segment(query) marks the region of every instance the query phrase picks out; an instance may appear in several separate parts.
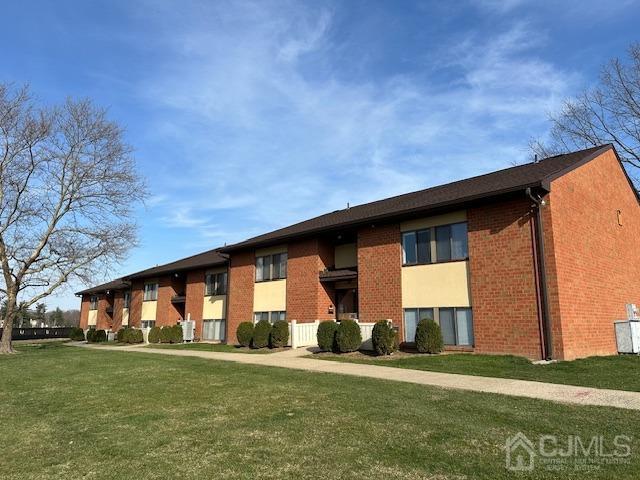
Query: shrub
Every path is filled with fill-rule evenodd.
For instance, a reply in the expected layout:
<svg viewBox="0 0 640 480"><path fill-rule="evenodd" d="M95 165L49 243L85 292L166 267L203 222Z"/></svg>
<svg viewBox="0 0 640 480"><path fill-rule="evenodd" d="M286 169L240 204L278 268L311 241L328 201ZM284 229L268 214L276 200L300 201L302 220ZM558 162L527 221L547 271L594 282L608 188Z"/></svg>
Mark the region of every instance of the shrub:
<svg viewBox="0 0 640 480"><path fill-rule="evenodd" d="M272 327L270 323L265 320L261 320L255 325L253 335L251 347L256 349L268 347L269 343L269 339Z"/></svg>
<svg viewBox="0 0 640 480"><path fill-rule="evenodd" d="M336 333L338 326L337 322L331 321L324 321L319 324L317 332L317 341L319 348L323 351L332 351L337 350L336 343Z"/></svg>
<svg viewBox="0 0 640 480"><path fill-rule="evenodd" d="M107 340L107 336L105 330L95 330L95 332L92 338L93 338L92 342L99 343L106 342Z"/></svg>
<svg viewBox="0 0 640 480"><path fill-rule="evenodd" d="M434 320L428 319L419 320L416 330L415 342L418 352L435 354L441 352L443 348L443 340L440 327Z"/></svg>
<svg viewBox="0 0 640 480"><path fill-rule="evenodd" d="M126 331L130 330L130 327L126 326L118 330L116 334L116 341L120 343L126 343L127 334L128 332Z"/></svg>
<svg viewBox="0 0 640 480"><path fill-rule="evenodd" d="M165 326L160 328L160 343L171 343L173 336L173 334L172 327L168 326Z"/></svg>
<svg viewBox="0 0 640 480"><path fill-rule="evenodd" d="M91 328L90 327L87 331L86 336L86 341L90 343L94 343L95 341L96 334L96 330Z"/></svg>
<svg viewBox="0 0 640 480"><path fill-rule="evenodd" d="M283 320L277 320L273 325L270 334L270 348L281 348L286 346L289 340L289 325L287 321Z"/></svg>
<svg viewBox="0 0 640 480"><path fill-rule="evenodd" d="M338 352L343 353L352 352L358 350L362 343L362 339L360 329L360 327L356 321L347 319L341 321L337 329L336 336L336 341Z"/></svg>
<svg viewBox="0 0 640 480"><path fill-rule="evenodd" d="M70 339L74 341L84 341L85 337L83 329L78 327L74 327L70 330L69 337Z"/></svg>
<svg viewBox="0 0 640 480"><path fill-rule="evenodd" d="M178 324L171 327L171 342L174 343L182 343L183 341L183 330L181 325Z"/></svg>
<svg viewBox="0 0 640 480"><path fill-rule="evenodd" d="M153 326L150 330L148 334L148 342L151 343L155 344L160 343L161 329L160 327Z"/></svg>
<svg viewBox="0 0 640 480"><path fill-rule="evenodd" d="M391 324L386 320L380 320L374 325L372 333L372 342L374 350L378 355L389 355L398 349L397 335Z"/></svg>
<svg viewBox="0 0 640 480"><path fill-rule="evenodd" d="M138 329L131 328L127 328L125 331L126 343L132 344L136 344L143 343L144 341L142 330Z"/></svg>
<svg viewBox="0 0 640 480"><path fill-rule="evenodd" d="M236 336L239 344L245 347L250 347L252 342L254 330L254 324L251 322L241 322L238 326L236 332Z"/></svg>

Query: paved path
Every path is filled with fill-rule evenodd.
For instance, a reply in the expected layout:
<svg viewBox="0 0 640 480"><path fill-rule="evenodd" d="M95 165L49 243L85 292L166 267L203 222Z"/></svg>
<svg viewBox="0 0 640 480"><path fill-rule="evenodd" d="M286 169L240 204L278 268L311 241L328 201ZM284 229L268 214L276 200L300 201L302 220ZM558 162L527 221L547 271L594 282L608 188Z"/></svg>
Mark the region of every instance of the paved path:
<svg viewBox="0 0 640 480"><path fill-rule="evenodd" d="M605 406L629 409L640 410L640 392L632 392L509 379L434 372L364 364L347 363L303 358L311 352L303 348L270 354L254 354L211 352L191 350L142 348L138 346L123 347L93 346L83 343L71 343L71 345L107 350L192 357L235 362L249 364L365 377L448 388L532 398L581 405Z"/></svg>

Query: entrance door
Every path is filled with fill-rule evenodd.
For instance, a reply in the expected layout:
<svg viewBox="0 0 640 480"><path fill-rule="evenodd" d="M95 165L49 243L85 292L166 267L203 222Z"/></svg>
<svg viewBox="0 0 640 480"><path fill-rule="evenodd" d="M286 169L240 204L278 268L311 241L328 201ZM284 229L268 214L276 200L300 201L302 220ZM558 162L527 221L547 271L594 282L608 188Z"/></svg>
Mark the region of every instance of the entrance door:
<svg viewBox="0 0 640 480"><path fill-rule="evenodd" d="M357 319L358 315L358 302L357 289L338 289L336 292L337 318L338 320L349 319Z"/></svg>

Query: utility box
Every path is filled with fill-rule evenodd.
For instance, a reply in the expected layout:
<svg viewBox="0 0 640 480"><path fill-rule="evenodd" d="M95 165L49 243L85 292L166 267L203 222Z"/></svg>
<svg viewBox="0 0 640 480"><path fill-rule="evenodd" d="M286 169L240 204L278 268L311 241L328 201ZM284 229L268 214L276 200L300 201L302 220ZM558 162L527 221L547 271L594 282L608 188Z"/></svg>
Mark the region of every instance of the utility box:
<svg viewBox="0 0 640 480"><path fill-rule="evenodd" d="M618 353L631 353L636 354L640 353L640 321L634 320L629 320L625 321L620 321L614 322L617 346Z"/></svg>
<svg viewBox="0 0 640 480"><path fill-rule="evenodd" d="M181 324L183 332L183 342L193 342L194 338L195 328L195 321L188 319L190 320L182 320Z"/></svg>

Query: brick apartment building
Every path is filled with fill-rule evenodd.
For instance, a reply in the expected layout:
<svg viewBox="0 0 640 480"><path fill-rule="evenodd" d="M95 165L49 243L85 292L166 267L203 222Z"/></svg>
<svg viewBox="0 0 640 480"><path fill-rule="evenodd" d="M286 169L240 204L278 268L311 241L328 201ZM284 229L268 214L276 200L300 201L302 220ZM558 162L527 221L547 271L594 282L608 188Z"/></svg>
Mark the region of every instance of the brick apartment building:
<svg viewBox="0 0 640 480"><path fill-rule="evenodd" d="M558 156L429 189L340 210L237 243L135 274L82 292L81 326L116 329L126 324L138 327L173 324L188 316L197 322L196 333L202 339L235 342L235 331L240 321L285 319L306 322L353 318L365 323L389 318L398 329L401 341L412 342L417 321L428 316L441 324L446 348L487 353L507 353L529 357L566 359L616 353L613 321L626 318L625 303L640 303L640 200L613 147L609 145Z"/></svg>

